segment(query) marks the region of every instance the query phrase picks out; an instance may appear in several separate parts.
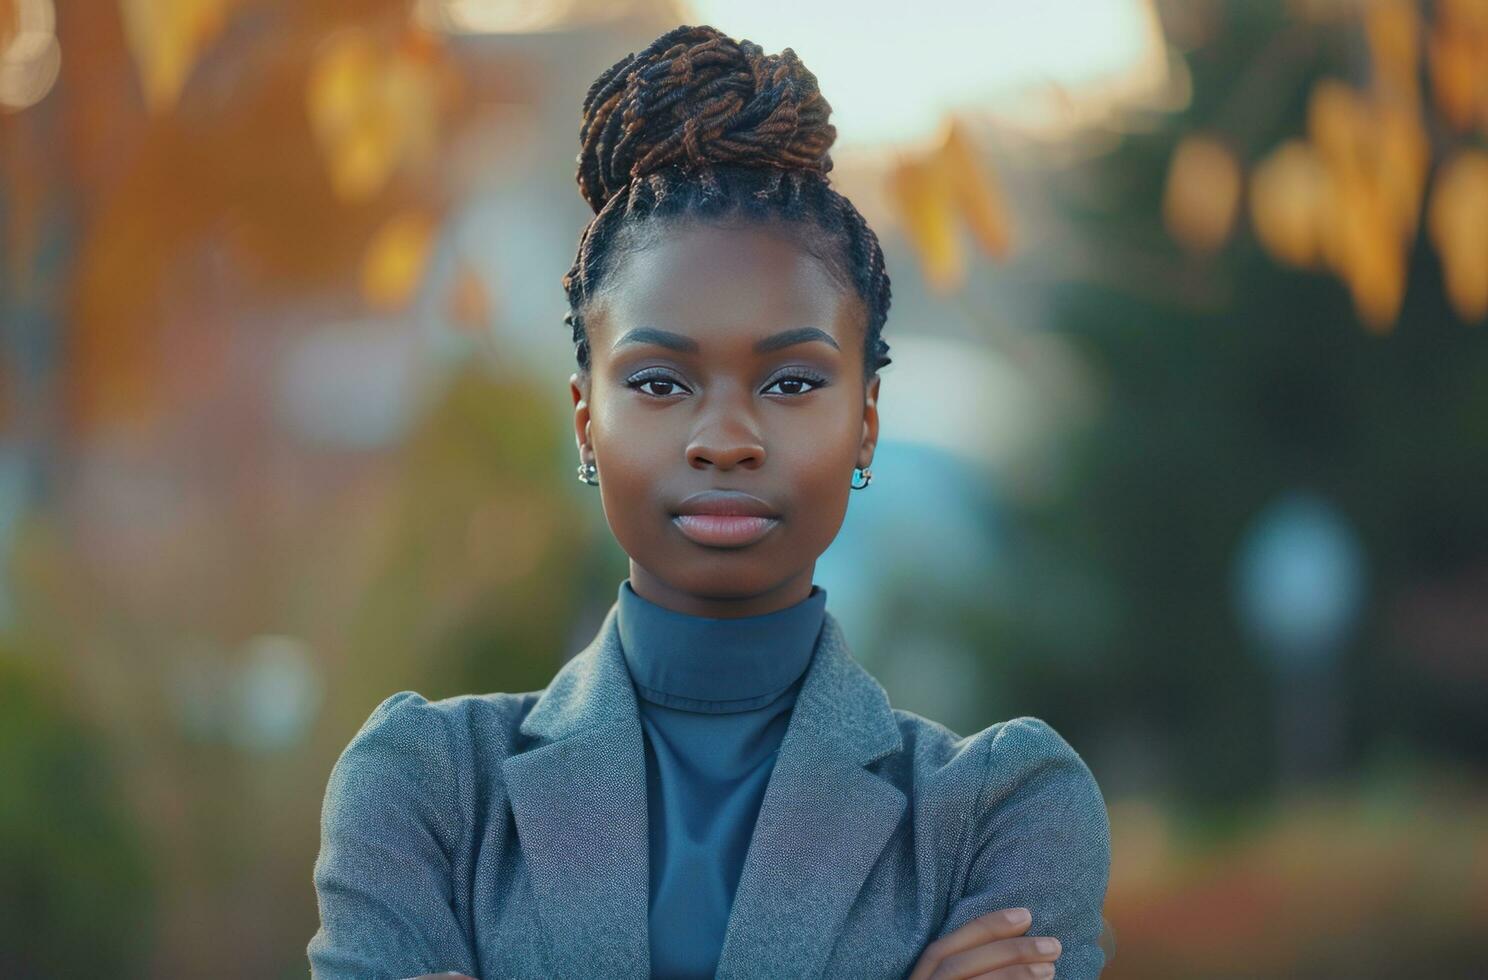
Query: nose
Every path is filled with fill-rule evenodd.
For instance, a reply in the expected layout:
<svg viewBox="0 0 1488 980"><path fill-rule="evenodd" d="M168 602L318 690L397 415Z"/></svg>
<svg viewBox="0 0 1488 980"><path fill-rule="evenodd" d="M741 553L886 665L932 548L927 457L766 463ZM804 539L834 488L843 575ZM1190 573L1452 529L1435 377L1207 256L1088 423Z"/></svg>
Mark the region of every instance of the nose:
<svg viewBox="0 0 1488 980"><path fill-rule="evenodd" d="M757 469L765 461L765 448L748 412L731 401L710 413L696 431L686 450L689 465L700 469L710 466L726 470L741 466Z"/></svg>

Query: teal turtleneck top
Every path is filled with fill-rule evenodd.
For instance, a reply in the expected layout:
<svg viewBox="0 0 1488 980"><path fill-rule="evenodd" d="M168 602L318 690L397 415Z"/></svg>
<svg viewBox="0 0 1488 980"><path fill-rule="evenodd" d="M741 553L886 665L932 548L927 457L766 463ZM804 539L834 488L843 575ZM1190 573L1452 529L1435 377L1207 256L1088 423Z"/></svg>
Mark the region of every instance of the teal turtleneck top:
<svg viewBox="0 0 1488 980"><path fill-rule="evenodd" d="M681 614L640 597L625 579L619 587L617 630L635 688L645 742L650 848L650 957L653 980L713 978L720 955L731 906L768 781L822 625L827 592L814 584L808 597L785 609L758 616L724 619Z"/></svg>

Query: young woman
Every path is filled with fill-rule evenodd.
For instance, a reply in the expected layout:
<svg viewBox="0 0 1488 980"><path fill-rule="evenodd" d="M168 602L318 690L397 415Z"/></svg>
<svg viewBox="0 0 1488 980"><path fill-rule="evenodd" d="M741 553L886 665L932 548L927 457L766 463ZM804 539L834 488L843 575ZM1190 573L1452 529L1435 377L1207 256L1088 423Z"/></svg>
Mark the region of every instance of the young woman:
<svg viewBox="0 0 1488 980"><path fill-rule="evenodd" d="M406 690L382 702L344 752L329 778L315 875L322 925L307 949L316 978L406 977L446 970L489 980L562 977L894 978L1096 978L1105 960L1098 939L1111 855L1105 801L1082 758L1042 720L1022 716L962 738L936 722L891 707L881 686L856 663L812 570L841 527L850 493L870 486L890 285L877 239L854 207L828 185L834 129L814 77L788 48L776 57L709 27L679 27L601 74L585 98L577 183L594 212L565 281L579 369L570 379L581 480L596 487L607 521L631 566L597 635L541 692L469 695L433 702Z"/></svg>

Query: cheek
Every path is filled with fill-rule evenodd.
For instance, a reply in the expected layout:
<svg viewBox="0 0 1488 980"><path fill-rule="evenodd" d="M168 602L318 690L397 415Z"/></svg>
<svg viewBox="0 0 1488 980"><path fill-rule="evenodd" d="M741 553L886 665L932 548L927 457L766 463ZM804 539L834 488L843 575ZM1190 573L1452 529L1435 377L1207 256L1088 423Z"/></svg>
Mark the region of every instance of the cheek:
<svg viewBox="0 0 1488 980"><path fill-rule="evenodd" d="M628 435L612 436L607 440L597 433L594 438L599 471L601 497L605 504L606 513L622 521L653 518L657 507L656 486L666 469L666 453L650 432L641 438Z"/></svg>
<svg viewBox="0 0 1488 980"><path fill-rule="evenodd" d="M797 426L789 430L788 441L781 445L777 461L793 474L790 479L796 490L798 508L811 511L814 521L841 521L849 499L850 483L860 443L862 419L846 408L822 413L808 426Z"/></svg>
<svg viewBox="0 0 1488 980"><path fill-rule="evenodd" d="M608 467L618 472L634 470L645 473L674 445L678 436L670 430L666 417L637 402L633 393L624 389L609 389L602 392L592 408L590 430L601 471Z"/></svg>

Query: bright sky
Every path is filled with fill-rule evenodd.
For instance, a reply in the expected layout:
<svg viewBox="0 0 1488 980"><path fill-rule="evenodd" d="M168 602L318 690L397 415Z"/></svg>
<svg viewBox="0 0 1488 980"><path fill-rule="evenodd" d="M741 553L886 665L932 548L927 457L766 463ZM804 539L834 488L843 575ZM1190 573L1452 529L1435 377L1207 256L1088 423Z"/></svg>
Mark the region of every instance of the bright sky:
<svg viewBox="0 0 1488 980"><path fill-rule="evenodd" d="M1167 59L1160 26L1150 0L926 0L922 3L840 0L690 0L696 23L708 23L733 36L756 41L772 54L789 45L819 78L839 132L838 147L918 141L933 134L940 119L937 110L974 106L1018 114L1018 108L1048 104L1028 97L1030 88L1046 89L1050 81L1063 87L1075 102L1105 103L1125 97L1139 98L1165 83Z"/></svg>

